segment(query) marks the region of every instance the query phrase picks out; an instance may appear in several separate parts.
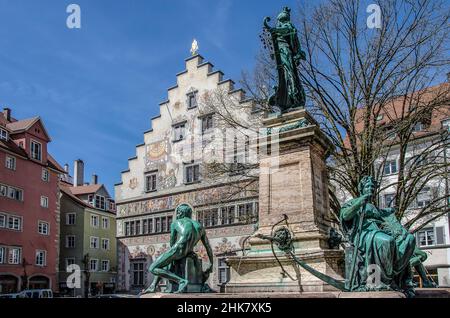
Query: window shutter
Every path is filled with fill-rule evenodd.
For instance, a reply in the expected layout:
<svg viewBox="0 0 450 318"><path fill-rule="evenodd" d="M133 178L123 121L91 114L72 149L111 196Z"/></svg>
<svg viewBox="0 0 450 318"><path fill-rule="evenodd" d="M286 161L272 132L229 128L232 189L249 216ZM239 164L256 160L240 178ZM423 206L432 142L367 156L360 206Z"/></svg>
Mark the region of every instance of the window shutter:
<svg viewBox="0 0 450 318"><path fill-rule="evenodd" d="M436 244L439 245L445 244L444 239L444 227L440 226L435 228L436 236Z"/></svg>

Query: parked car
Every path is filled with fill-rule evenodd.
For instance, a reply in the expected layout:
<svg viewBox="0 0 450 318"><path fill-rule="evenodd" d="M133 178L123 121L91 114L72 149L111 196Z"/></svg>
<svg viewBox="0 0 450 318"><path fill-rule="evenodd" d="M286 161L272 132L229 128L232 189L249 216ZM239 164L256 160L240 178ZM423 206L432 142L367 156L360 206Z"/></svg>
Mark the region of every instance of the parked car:
<svg viewBox="0 0 450 318"><path fill-rule="evenodd" d="M53 294L52 290L48 289L32 289L28 290L25 290L19 293L19 298L53 298Z"/></svg>
<svg viewBox="0 0 450 318"><path fill-rule="evenodd" d="M21 298L20 295L20 293L15 293L11 294L0 294L0 299L6 299L17 298Z"/></svg>
<svg viewBox="0 0 450 318"><path fill-rule="evenodd" d="M97 295L92 298L137 298L137 296L136 295L122 294L104 294L100 295Z"/></svg>

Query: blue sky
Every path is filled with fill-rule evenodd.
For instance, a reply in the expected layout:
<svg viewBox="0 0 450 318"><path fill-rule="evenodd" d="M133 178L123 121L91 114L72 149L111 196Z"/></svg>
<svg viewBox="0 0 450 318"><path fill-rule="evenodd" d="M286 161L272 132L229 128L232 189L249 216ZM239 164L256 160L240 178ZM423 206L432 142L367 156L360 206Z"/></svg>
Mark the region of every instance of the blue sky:
<svg viewBox="0 0 450 318"><path fill-rule="evenodd" d="M175 74L184 70L184 59L189 56L190 45L194 37L198 39L201 54L229 77L238 82L242 70L251 70L260 45L259 36L264 16L277 14L285 4L293 8L298 7L298 0L271 1L255 0L168 0L164 1L136 0L119 1L93 0L0 0L0 107L12 107L14 117L21 119L41 115L52 138L49 148L54 157L62 164L69 163L72 171L74 159L82 158L86 163L85 179L89 182L91 173L98 173L101 182L106 184L112 195L114 184L120 181L120 171L127 169L127 158L135 156L135 146L143 142L143 132L150 128L150 118L159 113L159 103L167 98L167 89L176 83ZM80 4L82 29L75 30L66 28L66 7L72 3Z"/></svg>

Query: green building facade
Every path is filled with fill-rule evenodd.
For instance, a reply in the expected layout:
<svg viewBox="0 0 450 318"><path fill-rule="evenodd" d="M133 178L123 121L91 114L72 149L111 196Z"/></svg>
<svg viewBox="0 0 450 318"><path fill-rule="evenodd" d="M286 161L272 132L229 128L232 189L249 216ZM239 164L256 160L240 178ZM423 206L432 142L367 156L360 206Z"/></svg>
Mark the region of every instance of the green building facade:
<svg viewBox="0 0 450 318"><path fill-rule="evenodd" d="M116 290L117 260L116 229L115 208L114 203L111 199L108 205L100 203L108 200L107 192L102 185L98 187L86 186L70 187L62 185L61 190L61 225L59 286L62 295L79 297L94 296L100 294L111 294ZM88 192L95 191L91 193L83 193ZM87 201L83 200L85 196Z"/></svg>

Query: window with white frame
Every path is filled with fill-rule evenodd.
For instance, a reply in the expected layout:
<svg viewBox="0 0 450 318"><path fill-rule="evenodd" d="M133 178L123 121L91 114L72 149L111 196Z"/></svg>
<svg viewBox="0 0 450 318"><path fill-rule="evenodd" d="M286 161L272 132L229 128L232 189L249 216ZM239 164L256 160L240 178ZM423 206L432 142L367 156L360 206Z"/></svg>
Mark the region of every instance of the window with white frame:
<svg viewBox="0 0 450 318"><path fill-rule="evenodd" d="M97 215L91 215L91 227L98 228L99 226L99 216Z"/></svg>
<svg viewBox="0 0 450 318"><path fill-rule="evenodd" d="M431 246L435 245L435 235L434 228L426 228L421 230L417 232L419 246L422 247Z"/></svg>
<svg viewBox="0 0 450 318"><path fill-rule="evenodd" d="M157 174L156 172L152 172L145 175L145 191L148 192L156 191L157 189Z"/></svg>
<svg viewBox="0 0 450 318"><path fill-rule="evenodd" d="M7 188L8 193L7 194L8 198L19 201L22 201L23 199L23 190L13 187L9 186Z"/></svg>
<svg viewBox="0 0 450 318"><path fill-rule="evenodd" d="M95 195L95 207L99 209L104 210L106 209L106 204L105 197L100 195Z"/></svg>
<svg viewBox="0 0 450 318"><path fill-rule="evenodd" d="M174 134L174 141L179 141L184 139L185 137L185 125L183 122L182 124L178 124L173 126Z"/></svg>
<svg viewBox="0 0 450 318"><path fill-rule="evenodd" d="M90 194L89 196L88 194L88 202L91 206L95 206L95 204L94 195Z"/></svg>
<svg viewBox="0 0 450 318"><path fill-rule="evenodd" d="M2 213L0 213L0 228L5 228L7 223L7 215Z"/></svg>
<svg viewBox="0 0 450 318"><path fill-rule="evenodd" d="M110 268L110 261L108 260L102 260L101 269L104 272L108 272Z"/></svg>
<svg viewBox="0 0 450 318"><path fill-rule="evenodd" d="M450 132L450 119L445 119L447 120L443 120L442 123L442 128L448 130L446 131Z"/></svg>
<svg viewBox="0 0 450 318"><path fill-rule="evenodd" d="M4 129L0 128L0 139L6 141L8 141L8 132Z"/></svg>
<svg viewBox="0 0 450 318"><path fill-rule="evenodd" d="M11 230L20 231L22 230L22 219L21 217L8 215L7 220L8 218L7 224L7 228Z"/></svg>
<svg viewBox="0 0 450 318"><path fill-rule="evenodd" d="M21 248L17 247L9 247L8 263L11 264L20 264L21 262Z"/></svg>
<svg viewBox="0 0 450 318"><path fill-rule="evenodd" d="M253 222L256 217L255 214L254 205L253 201L249 203L239 204L238 207L238 216L239 222L244 223L249 223Z"/></svg>
<svg viewBox="0 0 450 318"><path fill-rule="evenodd" d="M75 248L75 235L67 235L66 238L66 248Z"/></svg>
<svg viewBox="0 0 450 318"><path fill-rule="evenodd" d="M31 142L31 158L36 160L41 161L42 159L42 147L41 143L37 142L33 140Z"/></svg>
<svg viewBox="0 0 450 318"><path fill-rule="evenodd" d="M197 107L197 91L192 91L187 94L187 105L188 109Z"/></svg>
<svg viewBox="0 0 450 318"><path fill-rule="evenodd" d="M44 235L49 235L49 226L50 226L48 222L43 221L39 221L38 224L38 233Z"/></svg>
<svg viewBox="0 0 450 318"><path fill-rule="evenodd" d="M413 126L413 127L412 131L414 132L418 132L424 130L424 127L423 123L419 122L417 123Z"/></svg>
<svg viewBox="0 0 450 318"><path fill-rule="evenodd" d="M208 115L201 117L201 122L202 134L204 134L212 129L213 129L214 122L213 121L213 115L211 114L209 115Z"/></svg>
<svg viewBox="0 0 450 318"><path fill-rule="evenodd" d="M196 182L200 181L201 176L200 175L200 165L198 164L190 164L185 166L185 183L187 183L187 184Z"/></svg>
<svg viewBox="0 0 450 318"><path fill-rule="evenodd" d="M7 196L8 192L8 187L6 185L0 184L0 196Z"/></svg>
<svg viewBox="0 0 450 318"><path fill-rule="evenodd" d="M102 239L102 249L105 250L109 250L110 248L110 240L108 239Z"/></svg>
<svg viewBox="0 0 450 318"><path fill-rule="evenodd" d="M8 156L7 154L6 159L5 165L7 169L12 170L16 170L16 158L12 156Z"/></svg>
<svg viewBox="0 0 450 318"><path fill-rule="evenodd" d="M417 194L416 201L416 206L420 208L427 207L425 206L429 205L432 199L431 190L429 187L425 187L421 189L421 191Z"/></svg>
<svg viewBox="0 0 450 318"><path fill-rule="evenodd" d="M48 197L44 196L41 196L41 198L40 203L41 207L45 208L49 208L48 207L49 202Z"/></svg>
<svg viewBox="0 0 450 318"><path fill-rule="evenodd" d="M6 261L6 248L2 246L0 246L0 264L4 264Z"/></svg>
<svg viewBox="0 0 450 318"><path fill-rule="evenodd" d="M384 167L383 172L384 170L384 175L388 175L397 173L398 172L397 167L397 161L395 160L387 160L384 165Z"/></svg>
<svg viewBox="0 0 450 318"><path fill-rule="evenodd" d="M43 181L48 182L49 182L50 177L49 170L45 168L43 168L42 171L42 175L41 177Z"/></svg>
<svg viewBox="0 0 450 318"><path fill-rule="evenodd" d="M107 217L102 217L102 228L104 229L108 229L109 227L109 218Z"/></svg>
<svg viewBox="0 0 450 318"><path fill-rule="evenodd" d="M114 212L115 212L116 208L115 203L115 201L111 199L106 200L108 201L109 211Z"/></svg>
<svg viewBox="0 0 450 318"><path fill-rule="evenodd" d="M97 237L92 237L91 235L90 240L90 248L93 249L98 249L99 247L99 238Z"/></svg>
<svg viewBox="0 0 450 318"><path fill-rule="evenodd" d="M44 250L37 250L36 253L36 266L40 266L42 267L46 266L46 256L47 252Z"/></svg>
<svg viewBox="0 0 450 318"><path fill-rule="evenodd" d="M98 271L98 260L96 259L91 259L90 261L90 265L89 267L90 271L94 272L97 271Z"/></svg>
<svg viewBox="0 0 450 318"><path fill-rule="evenodd" d="M75 225L76 223L76 213L67 213L66 216L66 225Z"/></svg>
<svg viewBox="0 0 450 318"><path fill-rule="evenodd" d="M393 207L394 202L395 204L394 198L395 200L395 193L386 193L388 194L384 194L384 207L386 208Z"/></svg>
<svg viewBox="0 0 450 318"><path fill-rule="evenodd" d="M65 259L65 263L66 269L70 266L74 264L75 264L75 258L71 257L72 258L67 258Z"/></svg>

